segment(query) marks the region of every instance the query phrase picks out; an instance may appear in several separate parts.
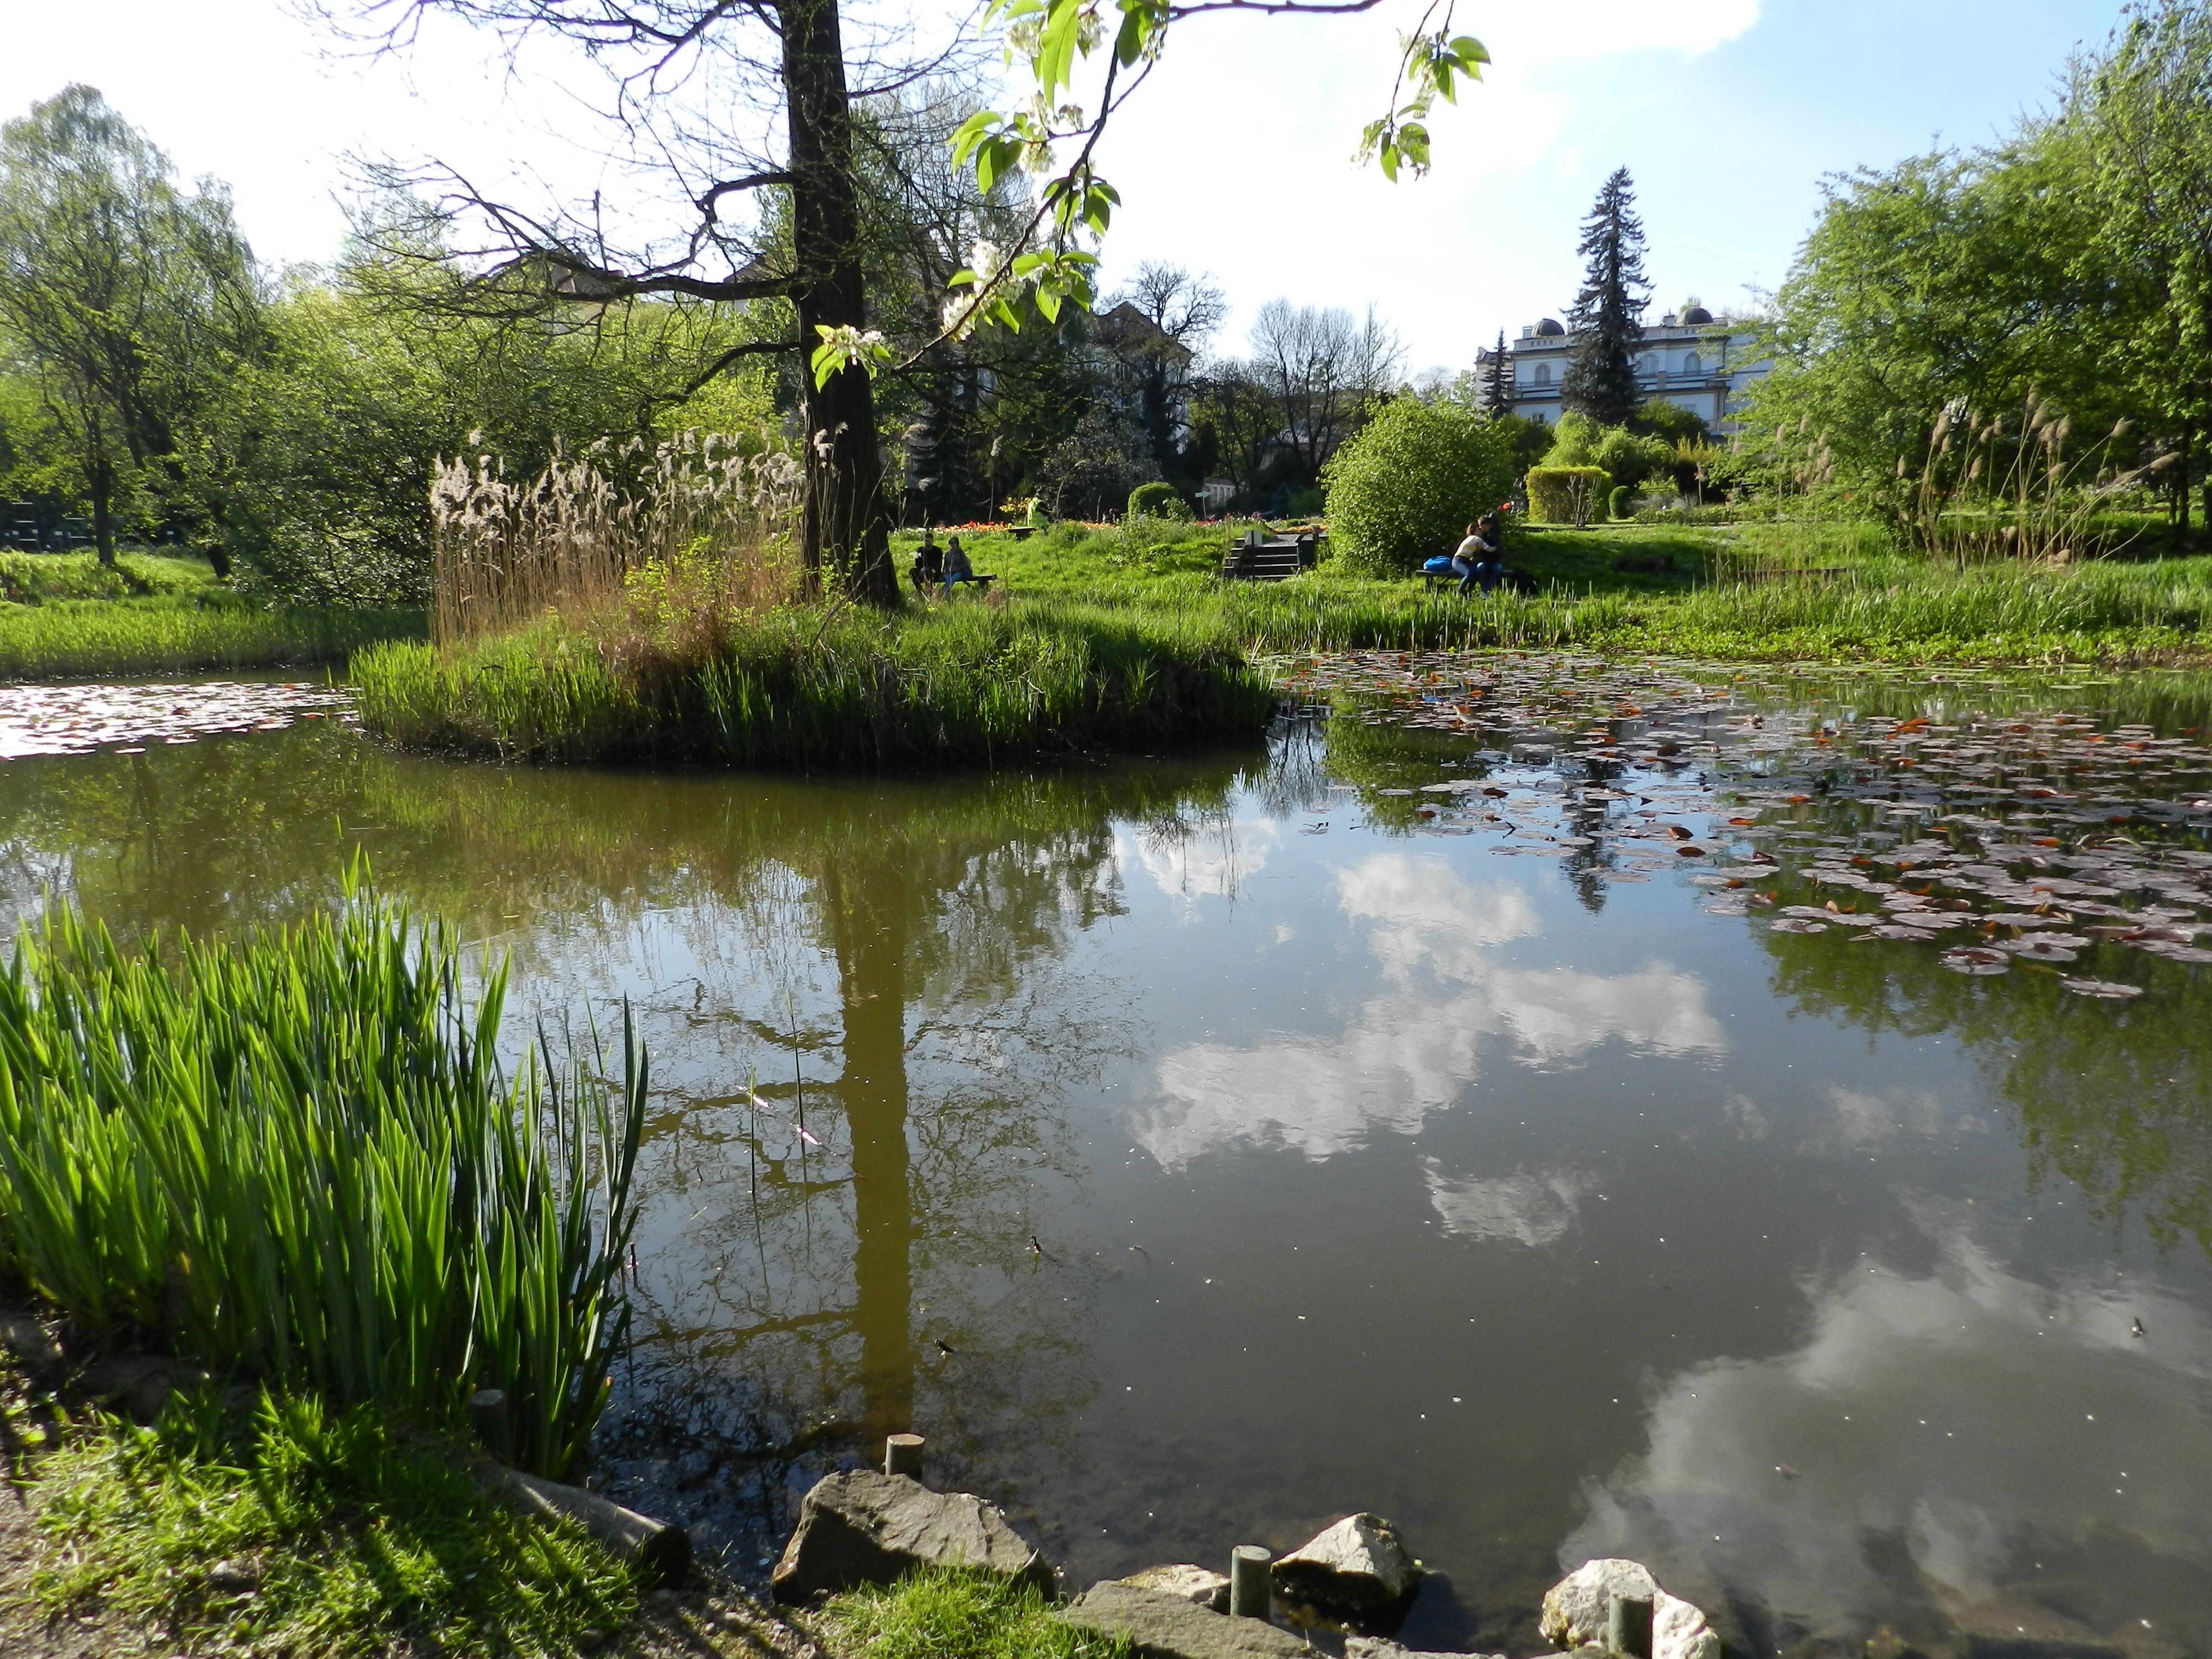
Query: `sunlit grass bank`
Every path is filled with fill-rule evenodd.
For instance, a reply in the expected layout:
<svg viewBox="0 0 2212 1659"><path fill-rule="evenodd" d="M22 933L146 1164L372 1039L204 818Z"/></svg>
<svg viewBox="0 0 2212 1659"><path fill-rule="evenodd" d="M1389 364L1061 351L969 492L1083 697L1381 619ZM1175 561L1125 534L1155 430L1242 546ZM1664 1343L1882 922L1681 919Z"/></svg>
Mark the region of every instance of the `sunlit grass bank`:
<svg viewBox="0 0 2212 1659"><path fill-rule="evenodd" d="M476 1000L464 993L459 949L449 936L356 890L340 915L235 940L125 947L64 909L19 934L0 981L0 1279L21 1285L88 1337L163 1347L179 1358L294 1393L450 1421L471 1389L506 1390L517 1465L557 1477L574 1466L600 1411L629 1316L618 1281L645 1090L642 1060L632 1056L620 1086L598 1081L601 1060L556 1066L551 1056L504 1072L496 1054L505 971L491 963Z"/></svg>
<svg viewBox="0 0 2212 1659"><path fill-rule="evenodd" d="M1284 584L1222 583L1217 572L1231 528L1146 524L1127 530L1057 526L1019 544L1001 536L977 538L976 567L1000 574L1012 595L1077 596L1206 619L1246 648L1264 653L1357 648L1573 647L1745 659L2002 663L2193 663L2207 653L2202 631L2212 612L2212 559L2086 562L2068 567L1998 565L1960 571L1893 555L1868 526L1831 526L1808 542L1791 526L1617 525L1517 531L1509 540L1508 562L1537 582L1535 595L1462 599L1448 586L1430 591L1419 579L1376 580L1349 574L1326 559L1316 571Z"/></svg>
<svg viewBox="0 0 2212 1659"><path fill-rule="evenodd" d="M1021 759L1086 751L1146 749L1255 735L1266 725L1273 701L1216 613L1041 600L1003 606L964 600L896 614L792 607L733 620L710 637L672 648L625 629L547 623L445 650L410 644L365 651L352 665L363 726L408 745L544 759L695 762L771 766L889 766Z"/></svg>
<svg viewBox="0 0 2212 1659"><path fill-rule="evenodd" d="M218 593L204 597L187 593L144 598L52 601L33 605L0 605L0 682L186 673L220 670L299 666L342 661L369 642L423 635L424 622L420 610L267 609Z"/></svg>
<svg viewBox="0 0 2212 1659"><path fill-rule="evenodd" d="M913 1573L890 1588L868 1588L834 1596L816 1620L831 1653L839 1659L864 1655L872 1659L1128 1659L1127 1643L1083 1631L1054 1618L1036 1588L981 1572L941 1569Z"/></svg>
<svg viewBox="0 0 2212 1659"><path fill-rule="evenodd" d="M1338 580L1322 575L1279 585L1237 586L1216 599L1233 634L1255 649L1273 652L1373 647L1561 647L1757 660L1832 659L1929 663L2191 662L2204 653L2203 628L2212 613L2212 562L2190 560L2186 566L2101 566L2061 571L1881 572L1834 582L1781 581L1702 586L1670 594L1576 591L1560 585L1534 597L1462 598L1448 589L1425 594L1417 585Z"/></svg>
<svg viewBox="0 0 2212 1659"><path fill-rule="evenodd" d="M623 1628L637 1611L639 1589L629 1573L576 1531L541 1528L497 1506L477 1489L449 1447L394 1428L389 1415L366 1405L337 1411L310 1397L276 1400L264 1395L252 1409L224 1412L210 1399L179 1398L150 1429L111 1421L76 1425L23 1472L23 1492L47 1545L28 1589L42 1611L166 1632L177 1651L360 1655L569 1655Z"/></svg>

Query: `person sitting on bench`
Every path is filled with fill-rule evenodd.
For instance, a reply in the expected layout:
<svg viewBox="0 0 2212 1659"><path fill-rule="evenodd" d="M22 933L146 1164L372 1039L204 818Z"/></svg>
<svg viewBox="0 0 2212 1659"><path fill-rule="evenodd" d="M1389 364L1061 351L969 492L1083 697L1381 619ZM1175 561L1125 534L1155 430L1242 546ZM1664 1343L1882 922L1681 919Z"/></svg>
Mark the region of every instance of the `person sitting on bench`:
<svg viewBox="0 0 2212 1659"><path fill-rule="evenodd" d="M968 556L957 536L948 539L944 556L943 587L948 595L961 583L965 582L988 591L988 584L996 579L994 575L975 574Z"/></svg>
<svg viewBox="0 0 2212 1659"><path fill-rule="evenodd" d="M910 579L917 594L925 597L943 583L945 577L945 553L934 542L933 531L926 527L924 536L910 568Z"/></svg>
<svg viewBox="0 0 2212 1659"><path fill-rule="evenodd" d="M1486 514L1481 520L1468 525L1466 536L1452 556L1451 570L1461 577L1458 592L1464 596L1479 583L1486 595L1494 591L1504 574L1498 554L1497 523L1494 515Z"/></svg>

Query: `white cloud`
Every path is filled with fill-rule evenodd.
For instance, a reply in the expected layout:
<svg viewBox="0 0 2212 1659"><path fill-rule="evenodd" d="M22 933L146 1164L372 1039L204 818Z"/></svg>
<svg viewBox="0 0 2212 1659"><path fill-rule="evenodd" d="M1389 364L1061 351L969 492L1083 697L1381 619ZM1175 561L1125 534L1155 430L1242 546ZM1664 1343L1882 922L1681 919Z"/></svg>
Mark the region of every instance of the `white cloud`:
<svg viewBox="0 0 2212 1659"><path fill-rule="evenodd" d="M2157 1291L2041 1285L2013 1274L1966 1236L1943 1236L1939 1269L1918 1279L1864 1262L1811 1287L1812 1332L1802 1347L1770 1359L1715 1359L1667 1382L1650 1410L1648 1451L1590 1493L1590 1514L1560 1550L1564 1567L1603 1554L1641 1559L1691 1598L1723 1590L1804 1616L1816 1630L1868 1626L1929 1592L1955 1617L2033 1591L2034 1556L2104 1540L2173 1562L2212 1559L2212 1520L2201 1498L2212 1486L2212 1434L2201 1409L2212 1365L2212 1325L2187 1301ZM2132 1338L2130 1321L2140 1316L2149 1334Z"/></svg>

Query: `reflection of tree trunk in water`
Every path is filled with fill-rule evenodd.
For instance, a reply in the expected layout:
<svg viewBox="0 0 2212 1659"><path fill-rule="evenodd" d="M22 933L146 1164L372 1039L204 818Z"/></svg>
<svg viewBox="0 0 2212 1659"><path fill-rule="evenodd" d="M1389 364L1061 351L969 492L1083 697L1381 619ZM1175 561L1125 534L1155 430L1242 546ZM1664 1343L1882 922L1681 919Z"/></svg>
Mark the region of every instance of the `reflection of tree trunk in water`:
<svg viewBox="0 0 2212 1659"><path fill-rule="evenodd" d="M885 855L855 874L830 871L823 882L840 969L843 1026L842 1070L839 1090L852 1142L855 1229L855 1325L860 1334L864 1427L872 1452L884 1436L913 1428L915 1354L911 1324L913 1224L903 1019L906 926L904 885L896 862Z"/></svg>

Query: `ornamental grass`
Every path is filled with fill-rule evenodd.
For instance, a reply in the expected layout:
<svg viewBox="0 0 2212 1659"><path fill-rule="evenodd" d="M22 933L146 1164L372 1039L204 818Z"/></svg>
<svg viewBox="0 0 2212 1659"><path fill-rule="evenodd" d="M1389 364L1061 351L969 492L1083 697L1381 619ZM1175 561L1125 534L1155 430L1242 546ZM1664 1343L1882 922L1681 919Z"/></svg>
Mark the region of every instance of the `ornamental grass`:
<svg viewBox="0 0 2212 1659"><path fill-rule="evenodd" d="M629 1316L618 1275L634 1224L632 1188L645 1099L647 1065L625 1023L620 1085L601 1081L597 1056L558 1064L544 1038L510 1072L497 1056L505 964L487 961L479 991L465 992L459 946L441 925L422 925L355 881L340 911L237 940L160 939L132 950L62 908L20 932L0 983L0 1262L82 1331L145 1345L273 1389L451 1420L470 1389L494 1386L507 1392L516 1465L557 1478L576 1465L599 1413Z"/></svg>

